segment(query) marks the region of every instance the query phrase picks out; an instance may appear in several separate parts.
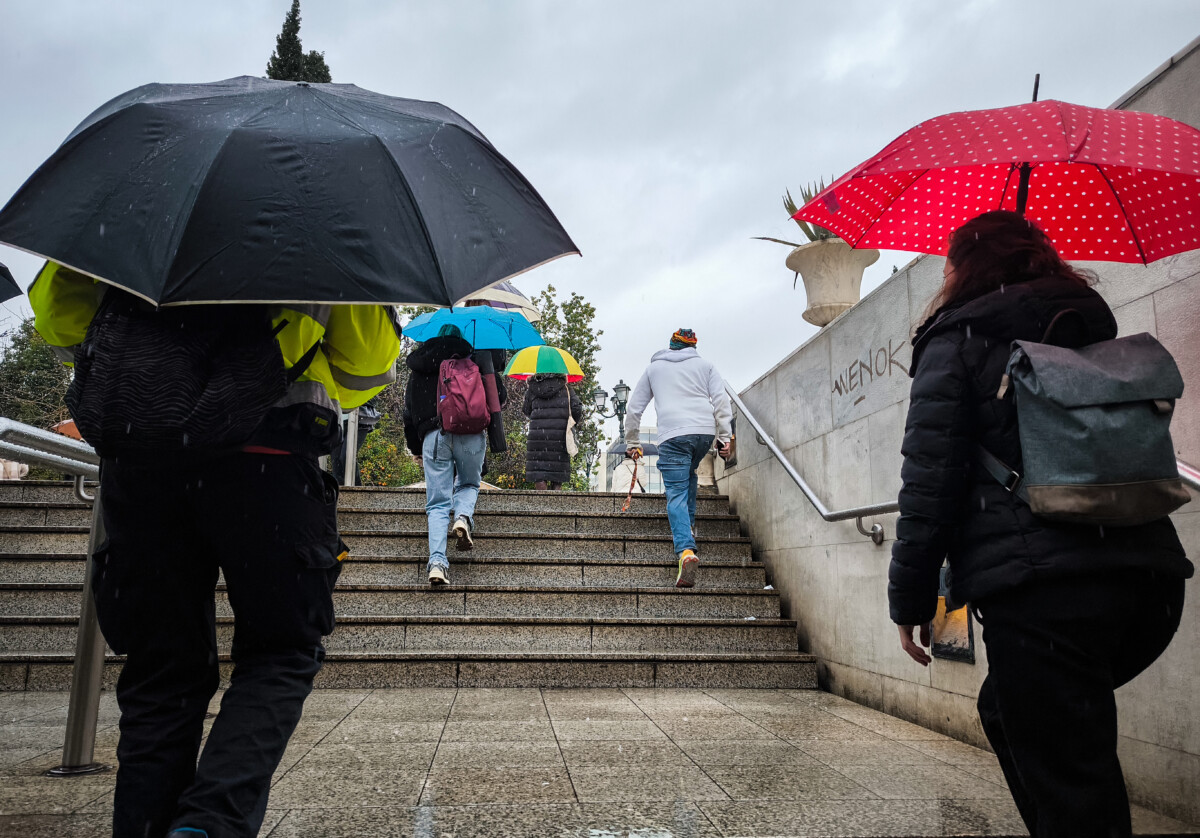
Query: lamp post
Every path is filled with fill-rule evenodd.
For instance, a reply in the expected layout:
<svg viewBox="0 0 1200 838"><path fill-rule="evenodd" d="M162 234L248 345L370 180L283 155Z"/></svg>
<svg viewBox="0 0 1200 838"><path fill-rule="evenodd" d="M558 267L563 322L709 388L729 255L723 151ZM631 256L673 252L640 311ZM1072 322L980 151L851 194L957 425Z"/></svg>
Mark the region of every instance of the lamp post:
<svg viewBox="0 0 1200 838"><path fill-rule="evenodd" d="M613 413L608 413L604 410L608 394L602 386L598 385L591 395L597 413L605 418L619 418L619 438L623 441L625 436L624 421L629 394L631 389L622 379L614 387L612 396L613 402Z"/></svg>

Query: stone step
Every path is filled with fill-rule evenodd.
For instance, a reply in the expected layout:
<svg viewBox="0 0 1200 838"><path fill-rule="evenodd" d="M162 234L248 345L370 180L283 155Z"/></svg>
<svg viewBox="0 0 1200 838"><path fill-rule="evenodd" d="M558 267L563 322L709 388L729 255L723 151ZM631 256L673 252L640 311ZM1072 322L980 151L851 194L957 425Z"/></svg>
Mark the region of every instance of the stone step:
<svg viewBox="0 0 1200 838"><path fill-rule="evenodd" d="M473 552L451 554L451 577L456 584L472 586L575 587L673 587L677 571L676 562L670 559L652 561L590 562L569 558L546 558L533 560L518 558L485 558ZM0 554L0 582L17 583L59 582L80 583L84 574L84 553L28 555ZM396 585L419 585L426 582L426 561L424 557L369 556L353 558L345 562L339 582L343 584ZM762 589L766 584L765 565L747 560L713 560L704 561L701 570L701 584L709 587Z"/></svg>
<svg viewBox="0 0 1200 838"><path fill-rule="evenodd" d="M796 623L789 620L583 618L397 617L341 617L333 634L324 640L327 652L462 651L487 652L700 652L723 653L771 651L796 652ZM0 617L0 652L74 652L78 621L75 617ZM233 618L223 617L217 620L218 649L228 653L233 634Z"/></svg>
<svg viewBox="0 0 1200 838"><path fill-rule="evenodd" d="M558 491L486 490L480 493L477 512L515 511L522 512L619 513L627 495L619 493L587 493ZM380 510L423 510L425 503L424 489L368 487L343 487L338 504L350 508ZM54 502L81 505L74 497L72 484L63 482L18 480L14 481L0 481L0 503L17 502ZM665 514L665 496L661 494L634 494L629 512L636 514ZM729 498L724 495L701 493L697 500L697 512L702 515L724 515L729 513Z"/></svg>
<svg viewBox="0 0 1200 838"><path fill-rule="evenodd" d="M512 688L521 687L698 688L816 689L817 664L813 655L787 652L763 652L738 654L643 652L544 653L447 651L374 653L330 652L314 685L319 688L358 689L415 687ZM0 653L0 690L64 690L70 687L72 656L66 653ZM113 689L121 664L120 657L109 657L103 675L105 689ZM222 684L228 684L230 665L222 655Z"/></svg>
<svg viewBox="0 0 1200 838"><path fill-rule="evenodd" d="M651 587L552 587L529 589L521 587L448 585L434 590L427 585L338 585L334 592L335 612L340 616L390 616L573 617L602 618L625 617L662 618L734 618L779 619L780 611L778 595L774 590L698 587L690 589ZM82 585L67 583L0 583L0 616L35 616L78 615ZM229 616L231 612L222 587L217 589L217 615Z"/></svg>
<svg viewBox="0 0 1200 838"><path fill-rule="evenodd" d="M484 531L481 527L476 530L473 555L483 558L572 558L584 561L673 560L675 556L669 534L647 535L616 534L608 536L595 534L495 533ZM0 553L26 555L53 553L80 553L86 550L89 529L85 527L13 526L0 529ZM393 533L365 530L344 530L341 534L354 556L391 556L428 557L427 535L423 532ZM751 544L749 538L701 536L698 551L704 560L750 560ZM456 554L451 543L451 564Z"/></svg>
<svg viewBox="0 0 1200 838"><path fill-rule="evenodd" d="M636 534L662 536L671 532L666 514L543 512L478 512L475 517L475 529L480 533L565 534L598 534L605 535ZM31 526L68 527L90 527L92 517L91 508L83 505L36 502L11 502L0 504L0 529ZM343 506L339 509L338 520L340 529L387 532L426 532L427 520L424 510L351 508ZM738 517L731 515L697 515L696 530L699 537L735 537L740 535Z"/></svg>

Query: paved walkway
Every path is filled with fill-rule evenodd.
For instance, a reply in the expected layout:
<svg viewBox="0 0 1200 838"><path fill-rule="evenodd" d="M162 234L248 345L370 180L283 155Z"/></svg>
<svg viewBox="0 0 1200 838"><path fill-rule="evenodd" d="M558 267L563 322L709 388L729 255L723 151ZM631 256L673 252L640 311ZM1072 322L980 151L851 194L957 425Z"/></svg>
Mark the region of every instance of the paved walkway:
<svg viewBox="0 0 1200 838"><path fill-rule="evenodd" d="M365 691L321 690L314 692L277 775L263 836L394 836L398 838L544 838L712 838L735 836L1025 835L992 755L826 693L810 691L731 690L496 690L406 689ZM0 834L28 838L108 835L114 774L51 780L40 773L58 762L65 723L67 693L0 693ZM97 756L111 764L117 737L115 700L103 695ZM1137 809L1134 828L1141 834L1194 834L1186 825Z"/></svg>

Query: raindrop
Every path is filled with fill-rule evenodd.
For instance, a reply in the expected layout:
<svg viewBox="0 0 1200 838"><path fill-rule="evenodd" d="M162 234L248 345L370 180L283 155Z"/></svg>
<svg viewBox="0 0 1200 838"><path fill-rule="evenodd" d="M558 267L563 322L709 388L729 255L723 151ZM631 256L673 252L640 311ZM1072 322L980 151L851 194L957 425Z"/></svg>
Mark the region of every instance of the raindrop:
<svg viewBox="0 0 1200 838"><path fill-rule="evenodd" d="M1105 537L1105 533L1103 525L1099 525L1099 535L1102 539L1103 538Z"/></svg>
<svg viewBox="0 0 1200 838"><path fill-rule="evenodd" d="M967 323L966 328L966 336L969 340L972 336L972 332L971 325Z"/></svg>
<svg viewBox="0 0 1200 838"><path fill-rule="evenodd" d="M184 433L182 439L182 443L185 447L189 445L189 438L188 434Z"/></svg>
<svg viewBox="0 0 1200 838"><path fill-rule="evenodd" d="M131 433L131 423L127 423L126 433L129 434Z"/></svg>
<svg viewBox="0 0 1200 838"><path fill-rule="evenodd" d="M100 237L104 237L105 233L105 226L102 222L99 226L99 233Z"/></svg>

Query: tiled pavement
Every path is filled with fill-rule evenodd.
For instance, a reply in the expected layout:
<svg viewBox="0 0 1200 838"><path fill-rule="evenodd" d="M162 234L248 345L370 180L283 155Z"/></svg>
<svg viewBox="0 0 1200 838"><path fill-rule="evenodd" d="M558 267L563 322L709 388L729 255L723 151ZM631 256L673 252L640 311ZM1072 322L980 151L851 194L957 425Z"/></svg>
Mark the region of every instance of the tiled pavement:
<svg viewBox="0 0 1200 838"><path fill-rule="evenodd" d="M916 836L1024 834L993 755L820 691L752 690L501 690L405 689L314 692L276 777L263 834L275 838L337 836L559 838L694 838L749 836ZM114 774L51 780L41 773L58 762L65 721L67 693L0 693L0 834L34 838L108 835ZM117 712L111 692L104 694L101 711L97 758L114 762ZM1134 812L1135 832L1155 835L1200 834L1183 824L1140 809Z"/></svg>

